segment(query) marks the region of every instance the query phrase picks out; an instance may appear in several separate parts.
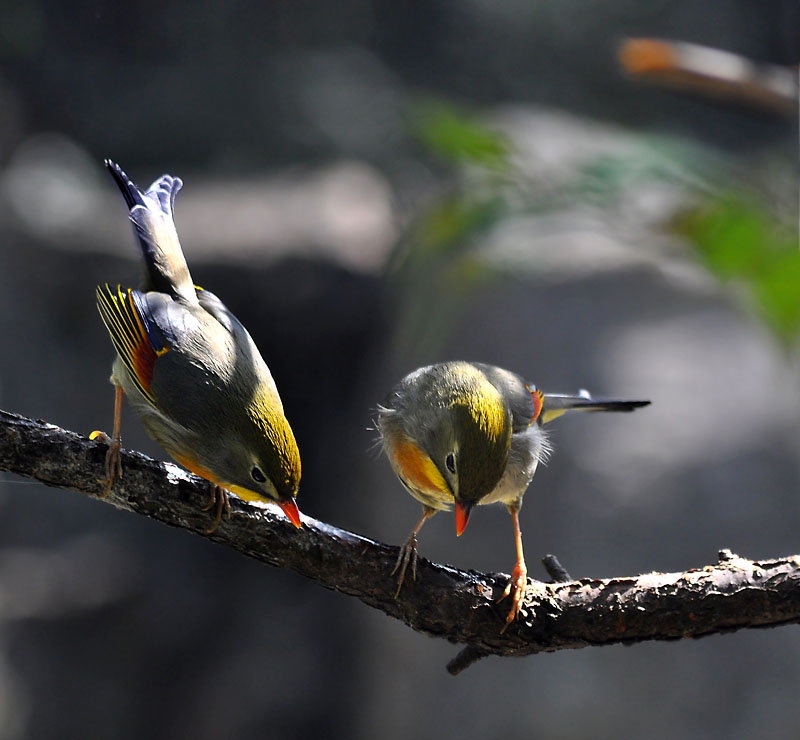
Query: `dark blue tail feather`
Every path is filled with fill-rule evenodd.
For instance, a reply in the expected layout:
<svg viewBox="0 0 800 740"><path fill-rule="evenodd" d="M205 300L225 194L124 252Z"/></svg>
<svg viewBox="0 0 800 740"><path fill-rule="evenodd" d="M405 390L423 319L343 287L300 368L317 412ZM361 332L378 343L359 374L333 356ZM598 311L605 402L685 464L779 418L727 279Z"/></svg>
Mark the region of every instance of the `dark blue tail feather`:
<svg viewBox="0 0 800 740"><path fill-rule="evenodd" d="M116 163L109 159L105 159L104 162L124 197L129 210L138 205L145 205L141 192L128 176Z"/></svg>

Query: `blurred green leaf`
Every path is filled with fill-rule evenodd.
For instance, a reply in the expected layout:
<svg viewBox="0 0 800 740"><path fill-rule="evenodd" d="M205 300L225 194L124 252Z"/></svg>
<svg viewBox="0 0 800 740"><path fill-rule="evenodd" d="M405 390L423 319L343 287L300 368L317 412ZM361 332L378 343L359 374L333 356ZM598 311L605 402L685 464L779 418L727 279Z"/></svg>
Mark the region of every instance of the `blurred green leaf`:
<svg viewBox="0 0 800 740"><path fill-rule="evenodd" d="M445 251L448 247L457 249L465 246L466 242L498 221L503 210L502 203L499 199L493 198L483 201L475 201L462 196L449 198L437 204L422 215L413 230L412 240L416 242L419 248L427 252L436 251Z"/></svg>
<svg viewBox="0 0 800 740"><path fill-rule="evenodd" d="M756 277L754 288L755 295L766 317L778 335L787 340L800 333L800 251L796 250L782 254L761 274Z"/></svg>
<svg viewBox="0 0 800 740"><path fill-rule="evenodd" d="M428 102L416 108L416 135L429 151L453 164L478 166L453 191L435 202L415 219L398 245L389 267L390 283L398 304L398 320L394 340L395 351L406 359L416 356L423 362L435 354L463 312L463 308L474 295L494 279L495 272L472 252L479 238L508 215L509 205L504 189L505 176L510 170L510 144L505 136L485 126L454 106L441 102Z"/></svg>
<svg viewBox="0 0 800 740"><path fill-rule="evenodd" d="M711 272L723 281L735 280L747 287L759 313L774 332L785 342L800 334L800 250L797 239L764 205L737 195L726 194L683 216L677 223L678 231L693 243L699 255Z"/></svg>
<svg viewBox="0 0 800 740"><path fill-rule="evenodd" d="M683 225L683 232L691 238L709 269L720 278L725 280L736 277L753 276L763 265L772 238L768 231L765 216L752 206L747 206L737 199L727 198L689 214Z"/></svg>
<svg viewBox="0 0 800 740"><path fill-rule="evenodd" d="M405 237L390 271L390 282L399 307L393 347L399 356L425 361L435 355L463 313L464 305L496 277L496 273L485 261L472 253L478 237L494 226L507 213L503 200L494 196L484 200L456 193L436 203L418 218Z"/></svg>
<svg viewBox="0 0 800 740"><path fill-rule="evenodd" d="M417 133L422 143L432 152L441 157L457 163L482 165L496 169L508 169L510 146L506 137L480 123L470 116L451 105L440 102L429 102L420 106L417 113Z"/></svg>

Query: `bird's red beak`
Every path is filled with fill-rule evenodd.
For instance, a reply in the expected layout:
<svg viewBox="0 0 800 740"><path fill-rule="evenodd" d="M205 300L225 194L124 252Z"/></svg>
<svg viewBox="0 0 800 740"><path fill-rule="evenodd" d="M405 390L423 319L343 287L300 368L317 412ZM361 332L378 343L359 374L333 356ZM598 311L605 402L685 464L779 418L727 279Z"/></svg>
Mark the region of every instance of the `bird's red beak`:
<svg viewBox="0 0 800 740"><path fill-rule="evenodd" d="M293 498L291 498L285 501L277 502L279 506L287 517L294 525L297 529L301 528L301 523L300 512Z"/></svg>
<svg viewBox="0 0 800 740"><path fill-rule="evenodd" d="M466 527L468 522L471 510L471 506L460 502L455 502L455 510L456 532L457 536L461 536L461 535Z"/></svg>

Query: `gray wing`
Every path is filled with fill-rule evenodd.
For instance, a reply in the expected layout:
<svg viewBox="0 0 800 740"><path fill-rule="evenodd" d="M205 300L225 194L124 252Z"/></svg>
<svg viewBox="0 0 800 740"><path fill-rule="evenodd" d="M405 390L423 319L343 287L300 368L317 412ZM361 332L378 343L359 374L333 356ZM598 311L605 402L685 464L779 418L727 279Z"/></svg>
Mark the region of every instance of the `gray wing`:
<svg viewBox="0 0 800 740"><path fill-rule="evenodd" d="M269 369L260 352L246 328L215 294L204 289L197 288L197 298L201 308L215 320L232 340L232 382L246 388L259 387L263 389L268 388L274 396L278 406L282 408L281 400L276 385Z"/></svg>
<svg viewBox="0 0 800 740"><path fill-rule="evenodd" d="M210 314L231 334L238 337L246 335L249 339L249 334L243 325L216 295L209 291L201 288L195 287L197 298L200 305L204 310Z"/></svg>

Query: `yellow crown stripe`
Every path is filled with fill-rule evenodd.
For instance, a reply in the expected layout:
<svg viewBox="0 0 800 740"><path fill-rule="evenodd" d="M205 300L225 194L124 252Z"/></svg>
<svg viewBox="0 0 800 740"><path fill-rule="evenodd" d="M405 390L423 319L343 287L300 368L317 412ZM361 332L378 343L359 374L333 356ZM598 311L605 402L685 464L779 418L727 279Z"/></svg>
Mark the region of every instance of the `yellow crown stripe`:
<svg viewBox="0 0 800 740"><path fill-rule="evenodd" d="M494 441L502 438L507 430L507 421L506 410L500 393L492 384L484 383L470 396L470 403L464 403L462 399L454 399L450 405L451 409L459 407L470 416L481 431L489 440Z"/></svg>

